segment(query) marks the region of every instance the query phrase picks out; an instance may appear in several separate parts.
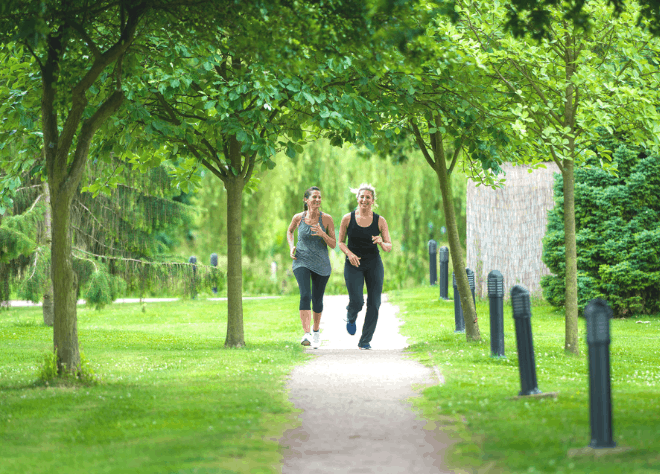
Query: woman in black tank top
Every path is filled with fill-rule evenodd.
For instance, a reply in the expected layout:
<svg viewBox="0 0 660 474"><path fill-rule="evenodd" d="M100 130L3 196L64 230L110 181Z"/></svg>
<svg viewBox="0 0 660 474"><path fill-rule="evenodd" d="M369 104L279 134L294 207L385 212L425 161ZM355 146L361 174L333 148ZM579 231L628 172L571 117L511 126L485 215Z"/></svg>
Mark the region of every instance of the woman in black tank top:
<svg viewBox="0 0 660 474"><path fill-rule="evenodd" d="M367 285L367 308L361 337L358 343L359 349L371 349L370 343L376 327L381 299L384 277L384 270L379 249L388 252L392 250L392 245L387 224L385 218L373 212L376 196L375 190L370 184L362 184L356 191L358 206L356 210L343 216L340 227L338 243L339 247L346 256L344 271L345 282L349 296L349 304L347 308L346 326L349 334L354 335L356 331L356 319L364 304L363 287ZM348 243L344 242L348 236Z"/></svg>

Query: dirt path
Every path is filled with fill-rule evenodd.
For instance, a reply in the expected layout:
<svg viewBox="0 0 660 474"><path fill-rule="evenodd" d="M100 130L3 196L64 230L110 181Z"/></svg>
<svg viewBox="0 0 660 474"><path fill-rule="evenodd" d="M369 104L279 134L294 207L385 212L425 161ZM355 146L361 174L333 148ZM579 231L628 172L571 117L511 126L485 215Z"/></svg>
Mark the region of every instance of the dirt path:
<svg viewBox="0 0 660 474"><path fill-rule="evenodd" d="M451 440L439 430L424 430L426 423L412 410L408 398L420 395L415 390L427 385L439 383L437 373L405 355L406 339L399 332L400 321L396 317L397 308L384 299L380 309L378 325L369 351L357 350L357 344L364 319L364 311L358 316L356 336L351 336L346 332L344 319L347 296L325 296L321 327L323 343L318 350L307 349L317 357L293 370L288 385L290 399L302 412L299 418L302 425L286 432L280 441L284 458L282 466L283 474L306 473L376 473L385 474L450 473L443 460L444 453Z"/></svg>

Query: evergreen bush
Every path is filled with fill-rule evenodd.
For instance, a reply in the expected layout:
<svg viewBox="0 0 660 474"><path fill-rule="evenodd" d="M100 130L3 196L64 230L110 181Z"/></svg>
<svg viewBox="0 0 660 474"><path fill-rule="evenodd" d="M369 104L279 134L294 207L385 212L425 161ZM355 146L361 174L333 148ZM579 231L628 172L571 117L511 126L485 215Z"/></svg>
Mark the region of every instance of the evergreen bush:
<svg viewBox="0 0 660 474"><path fill-rule="evenodd" d="M585 167L575 168L575 200L578 279L578 302L580 313L592 298L601 297L607 300L617 316L622 317L638 314L657 313L660 308L660 159L630 145L612 139L605 143L614 152L612 158L618 169L618 176L613 176L599 167L598 157L590 158ZM546 300L556 307L564 305L565 277L563 207L563 182L561 174L555 174L555 208L549 212L547 232L543 242L543 261L554 274L543 277L541 284Z"/></svg>

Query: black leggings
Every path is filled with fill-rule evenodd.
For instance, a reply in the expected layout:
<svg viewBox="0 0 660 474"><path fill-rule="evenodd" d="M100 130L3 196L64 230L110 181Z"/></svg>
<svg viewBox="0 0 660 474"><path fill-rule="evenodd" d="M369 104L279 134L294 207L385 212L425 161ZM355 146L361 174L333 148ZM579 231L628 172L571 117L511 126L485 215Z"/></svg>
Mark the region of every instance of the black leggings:
<svg viewBox="0 0 660 474"><path fill-rule="evenodd" d="M365 344L370 342L373 336L377 323L384 280L384 269L380 255L365 261L363 258L358 267L353 266L347 258L345 262L344 273L345 281L349 296L349 304L347 307L347 318L351 323L355 321L364 304L363 290L366 282L367 292L367 306L362 333L359 344Z"/></svg>
<svg viewBox="0 0 660 474"><path fill-rule="evenodd" d="M299 310L311 310L310 301L315 313L322 313L323 309L323 298L326 286L330 276L322 276L304 267L299 267L293 271L299 286L300 292L300 299ZM310 286L310 277L311 279L311 289Z"/></svg>

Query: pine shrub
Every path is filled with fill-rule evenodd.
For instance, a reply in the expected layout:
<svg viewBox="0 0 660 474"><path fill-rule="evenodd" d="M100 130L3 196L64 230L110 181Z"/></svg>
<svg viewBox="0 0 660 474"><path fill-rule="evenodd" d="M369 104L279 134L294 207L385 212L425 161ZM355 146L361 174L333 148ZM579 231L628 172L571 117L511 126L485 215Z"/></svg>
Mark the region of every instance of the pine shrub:
<svg viewBox="0 0 660 474"><path fill-rule="evenodd" d="M639 314L657 313L660 309L660 160L657 156L647 156L642 150L612 139L607 145L615 151L611 157L618 168L618 176L614 176L601 169L596 158L592 158L583 166L575 169L575 199L578 278L578 302L580 313L592 298L601 297L608 301L616 316L623 317ZM543 261L554 274L543 277L541 284L546 300L556 307L564 305L565 277L565 258L563 213L563 180L561 174L555 174L555 208L549 212L547 232L543 241Z"/></svg>

